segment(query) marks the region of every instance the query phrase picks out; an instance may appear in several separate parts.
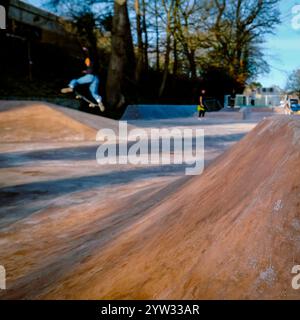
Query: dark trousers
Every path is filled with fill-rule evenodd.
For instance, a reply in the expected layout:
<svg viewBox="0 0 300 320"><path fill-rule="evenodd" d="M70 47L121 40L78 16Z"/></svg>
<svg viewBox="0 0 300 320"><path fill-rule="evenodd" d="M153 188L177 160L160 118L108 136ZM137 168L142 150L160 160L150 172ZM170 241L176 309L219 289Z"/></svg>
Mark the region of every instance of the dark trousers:
<svg viewBox="0 0 300 320"><path fill-rule="evenodd" d="M199 111L199 118L203 117L204 119L205 115L206 112L203 110L204 111Z"/></svg>

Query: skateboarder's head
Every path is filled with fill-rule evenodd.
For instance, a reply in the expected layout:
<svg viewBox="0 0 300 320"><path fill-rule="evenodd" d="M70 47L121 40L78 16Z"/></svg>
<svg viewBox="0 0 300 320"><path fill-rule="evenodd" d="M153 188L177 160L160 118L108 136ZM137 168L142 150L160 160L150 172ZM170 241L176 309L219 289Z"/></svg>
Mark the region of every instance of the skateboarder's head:
<svg viewBox="0 0 300 320"><path fill-rule="evenodd" d="M85 60L85 64L87 67L91 67L91 62L90 58L86 58Z"/></svg>

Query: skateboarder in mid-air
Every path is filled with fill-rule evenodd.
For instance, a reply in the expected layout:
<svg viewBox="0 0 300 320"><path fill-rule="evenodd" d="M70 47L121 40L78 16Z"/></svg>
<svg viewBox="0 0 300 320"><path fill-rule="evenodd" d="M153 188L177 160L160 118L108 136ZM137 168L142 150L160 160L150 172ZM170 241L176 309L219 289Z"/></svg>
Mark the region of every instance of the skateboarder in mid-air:
<svg viewBox="0 0 300 320"><path fill-rule="evenodd" d="M98 76L94 74L93 65L90 58L89 57L88 50L87 48L83 48L83 49L87 56L85 60L86 70L82 71L85 75L77 79L72 80L69 84L68 87L61 90L62 93L67 93L74 92L75 89L76 91L76 86L90 84L89 89L92 96L95 100L101 111L102 112L106 111L102 102L102 98L99 94L98 92L99 80Z"/></svg>
<svg viewBox="0 0 300 320"><path fill-rule="evenodd" d="M205 94L205 90L202 90L199 100L199 104L200 103L198 106L199 118L205 117L206 110L206 106L205 108L203 101L203 97Z"/></svg>

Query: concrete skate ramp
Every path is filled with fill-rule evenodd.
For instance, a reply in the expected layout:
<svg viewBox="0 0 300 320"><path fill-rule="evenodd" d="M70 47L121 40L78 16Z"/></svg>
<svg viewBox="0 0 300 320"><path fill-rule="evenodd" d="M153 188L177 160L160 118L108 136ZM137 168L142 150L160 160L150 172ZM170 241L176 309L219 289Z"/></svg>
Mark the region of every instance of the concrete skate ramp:
<svg viewBox="0 0 300 320"><path fill-rule="evenodd" d="M252 108L248 108L252 111L250 112L259 113L265 113L286 114L286 109L283 107L266 107L262 108L256 107L250 107Z"/></svg>
<svg viewBox="0 0 300 320"><path fill-rule="evenodd" d="M131 105L127 107L127 108L121 120L148 120L161 119L184 118L193 117L197 112L197 107L190 105Z"/></svg>
<svg viewBox="0 0 300 320"><path fill-rule="evenodd" d="M152 120L184 118L197 118L198 116L197 105L131 105L127 107L127 108L121 120L127 121L134 120ZM206 118L211 119L234 120L244 120L243 113L238 110L224 109L217 112L206 112ZM251 108L247 108L251 114L251 117L261 118L274 115L275 113L279 113L283 110L278 110L275 108L264 108L267 110L253 110L251 113ZM255 112L259 112L258 116Z"/></svg>
<svg viewBox="0 0 300 320"><path fill-rule="evenodd" d="M97 132L100 128L108 128L118 130L118 122L98 116L85 113L75 110L57 106L51 104L36 102L24 102L2 101L0 104L0 142L12 142L57 141L87 141L85 140L95 141Z"/></svg>
<svg viewBox="0 0 300 320"><path fill-rule="evenodd" d="M61 291L53 286L53 291L43 297L67 296L73 287L78 291L71 296L78 298L121 298L150 299L154 298L191 299L213 299L300 298L300 293L291 288L291 268L300 261L299 241L300 237L300 202L299 198L300 184L300 121L287 116L287 118L271 118L264 121L244 139L218 160L201 176L194 179L148 213L147 217L140 221L103 251L94 254L85 265L79 266L65 280L61 285ZM75 276L79 274L83 276L79 279Z"/></svg>
<svg viewBox="0 0 300 320"><path fill-rule="evenodd" d="M262 108L255 107L251 108L249 107L245 107L240 109L239 113L242 115L242 119L245 120L250 120L259 121L265 118L267 118L275 115L279 116L283 116L289 114L286 109L282 107Z"/></svg>
<svg viewBox="0 0 300 320"><path fill-rule="evenodd" d="M263 121L245 138L213 163L203 174L177 186L177 191L169 193L129 225L123 227L116 236L104 228L102 220L96 220L98 208L93 206L98 196L90 198L91 212L83 212L80 220L70 217L59 224L57 218L52 223L48 214L40 218L49 224L49 228L40 228L38 223L31 226L40 236L41 243L27 242L13 253L12 240L2 243L2 259L15 268L10 271L10 288L4 293L0 293L0 297L11 298L124 299L217 299L300 299L300 292L291 288L293 266L300 262L300 202L299 198L300 184L300 119L287 116L270 118ZM124 206L117 211L128 210L128 203L122 201ZM141 193L138 198L141 202L148 193ZM107 232L107 241L103 241L103 233ZM31 237L25 229L23 237ZM15 263L22 256L21 264ZM12 233L9 228L4 232ZM58 219L63 219L65 212Z"/></svg>

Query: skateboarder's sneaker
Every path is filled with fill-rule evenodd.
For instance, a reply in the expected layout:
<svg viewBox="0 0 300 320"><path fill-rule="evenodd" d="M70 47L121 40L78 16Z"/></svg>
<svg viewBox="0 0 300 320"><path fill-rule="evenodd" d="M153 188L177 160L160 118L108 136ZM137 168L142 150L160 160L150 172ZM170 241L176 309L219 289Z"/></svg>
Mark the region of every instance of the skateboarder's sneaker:
<svg viewBox="0 0 300 320"><path fill-rule="evenodd" d="M101 112L104 112L105 110L105 108L102 102L103 101L98 100L100 101L97 101L99 107Z"/></svg>
<svg viewBox="0 0 300 320"><path fill-rule="evenodd" d="M72 93L73 92L73 88L69 87L67 88L63 88L61 91L61 93L65 94L68 93Z"/></svg>

